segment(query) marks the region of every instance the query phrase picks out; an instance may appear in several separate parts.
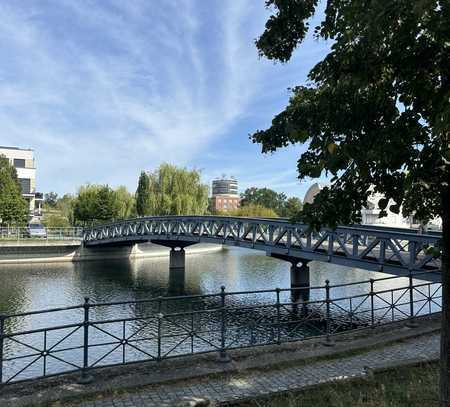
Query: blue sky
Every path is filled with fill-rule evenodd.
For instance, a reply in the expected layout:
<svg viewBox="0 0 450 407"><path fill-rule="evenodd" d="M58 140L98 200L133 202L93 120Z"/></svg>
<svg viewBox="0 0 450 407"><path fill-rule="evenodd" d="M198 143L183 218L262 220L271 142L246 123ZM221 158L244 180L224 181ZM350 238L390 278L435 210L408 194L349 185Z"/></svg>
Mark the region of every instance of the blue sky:
<svg viewBox="0 0 450 407"><path fill-rule="evenodd" d="M0 6L0 144L35 148L38 170L38 189L42 191L73 192L83 183L106 183L114 186L123 184L134 192L141 169L152 170L164 161L201 170L205 183L222 174L233 175L239 179L241 191L250 186L267 187L301 198L311 182L299 183L296 177L296 160L302 147L290 147L271 155L261 155L260 147L249 142L248 134L268 126L273 116L286 105L289 95L288 88L305 82L308 70L327 52L327 44L309 38L297 52L289 64L278 64L259 58L253 40L263 32L268 13L262 0L23 0L2 0Z"/></svg>

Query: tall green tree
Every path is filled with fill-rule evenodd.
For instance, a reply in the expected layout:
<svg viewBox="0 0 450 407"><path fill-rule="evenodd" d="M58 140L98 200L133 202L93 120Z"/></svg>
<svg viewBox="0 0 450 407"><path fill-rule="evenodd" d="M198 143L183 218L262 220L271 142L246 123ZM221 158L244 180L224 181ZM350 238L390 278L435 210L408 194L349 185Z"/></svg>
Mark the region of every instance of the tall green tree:
<svg viewBox="0 0 450 407"><path fill-rule="evenodd" d="M144 215L200 215L205 213L208 207L208 186L201 183L201 176L200 171L181 168L168 164L162 164L159 168L152 173L148 174L149 188L148 196L144 197L149 201L141 200L149 205Z"/></svg>
<svg viewBox="0 0 450 407"><path fill-rule="evenodd" d="M116 195L116 198L120 207L118 217L120 219L126 219L131 217L135 215L136 205L134 196L131 194L125 186L118 186L114 191Z"/></svg>
<svg viewBox="0 0 450 407"><path fill-rule="evenodd" d="M21 225L26 224L28 215L28 205L26 200L22 197L20 185L17 178L17 174L15 169L6 157L0 155L0 221L2 225Z"/></svg>
<svg viewBox="0 0 450 407"><path fill-rule="evenodd" d="M142 171L139 178L138 185L136 192L135 198L136 202L136 211L139 216L145 216L151 214L150 199L150 180L148 174L144 171Z"/></svg>
<svg viewBox="0 0 450 407"><path fill-rule="evenodd" d="M75 225L74 214L75 197L71 194L65 194L57 199L56 208L61 214L62 217L66 219L68 224L71 225Z"/></svg>
<svg viewBox="0 0 450 407"><path fill-rule="evenodd" d="M298 216L302 209L302 204L300 199L296 197L289 197L285 202L283 207L282 216L287 218L292 219L296 218Z"/></svg>
<svg viewBox="0 0 450 407"><path fill-rule="evenodd" d="M252 135L253 142L261 143L263 152L272 152L286 145L300 143L308 146L298 161L299 178L318 177L324 173L330 174L332 185L320 191L312 205L305 204L300 218L314 226L356 223L362 219L360 211L368 200L370 186L386 197L378 202L383 215L391 199L389 210L425 220L440 216L443 224L442 253L443 308L442 317L440 398L442 407L450 404L450 357L449 353L450 313L450 41L450 2L446 0L325 0L325 14L313 33L317 39L331 40L331 51L309 72L307 85L295 87L287 107L273 119L271 127ZM260 53L270 59L285 62L289 61L295 48L304 40L309 30L309 20L317 12L318 0L267 0L266 5L274 11L267 21L265 31L256 42Z"/></svg>
<svg viewBox="0 0 450 407"><path fill-rule="evenodd" d="M104 186L100 186L97 192L96 197L94 209L95 213L95 219L101 222L106 222L114 220L119 218L120 216L121 205L119 201L117 193L111 188L107 185L102 185Z"/></svg>
<svg viewBox="0 0 450 407"><path fill-rule="evenodd" d="M80 188L74 203L74 217L75 223L84 225L108 222L119 218L120 211L121 207L116 193L107 185L85 185Z"/></svg>
<svg viewBox="0 0 450 407"><path fill-rule="evenodd" d="M261 206L267 208L271 209L276 212L279 216L283 216L283 212L285 203L287 198L284 193L278 193L272 189L266 188L260 188L252 187L246 189L241 195L242 200L240 205L244 206L252 204Z"/></svg>

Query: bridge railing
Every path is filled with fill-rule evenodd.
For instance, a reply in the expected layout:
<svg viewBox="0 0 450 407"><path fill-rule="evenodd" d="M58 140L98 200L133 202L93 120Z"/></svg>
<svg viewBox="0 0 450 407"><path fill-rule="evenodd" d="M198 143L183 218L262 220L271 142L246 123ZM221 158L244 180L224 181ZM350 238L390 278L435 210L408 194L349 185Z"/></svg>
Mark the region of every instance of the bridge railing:
<svg viewBox="0 0 450 407"><path fill-rule="evenodd" d="M52 240L53 241L58 240L62 241L67 240L83 240L83 228L79 227L64 227L60 228L52 227L45 228L45 234L42 236L33 236L27 227L0 227L0 241L24 241L26 242L35 240L44 241Z"/></svg>
<svg viewBox="0 0 450 407"><path fill-rule="evenodd" d="M245 247L265 251L270 255L274 253L301 259L327 261L338 264L374 270L381 268L393 273L408 271L439 271L441 262L435 251L439 250L440 234L421 234L411 231L388 228L364 226L339 226L334 230L326 228L319 231L311 231L307 225L292 224L283 219L267 219L211 216L166 216L164 217L147 217L122 221L105 225L101 225L85 230L83 239L86 245L98 245L131 241L164 240L215 243Z"/></svg>
<svg viewBox="0 0 450 407"><path fill-rule="evenodd" d="M39 311L0 316L0 383L5 384L71 372L80 372L86 378L91 370L98 367L125 364L140 361L155 361L195 354L217 352L223 360L227 359L229 351L233 349L289 342L321 337L330 344L335 336L350 330L371 328L406 319L411 324L419 317L441 311L441 284L420 281L420 275L410 274L407 278L390 277L333 285L328 282L320 286L250 291L229 292L224 288L214 294L162 297L133 301L96 303L86 298L84 304Z"/></svg>

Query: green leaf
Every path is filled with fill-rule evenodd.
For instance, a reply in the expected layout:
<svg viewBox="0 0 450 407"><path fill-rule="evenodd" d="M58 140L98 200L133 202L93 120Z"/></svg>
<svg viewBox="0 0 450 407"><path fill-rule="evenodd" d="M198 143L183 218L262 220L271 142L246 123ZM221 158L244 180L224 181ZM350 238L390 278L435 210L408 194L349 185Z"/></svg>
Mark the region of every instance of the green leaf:
<svg viewBox="0 0 450 407"><path fill-rule="evenodd" d="M378 205L381 210L383 210L387 207L389 200L385 198L381 198L378 202Z"/></svg>
<svg viewBox="0 0 450 407"><path fill-rule="evenodd" d="M396 214L399 214L400 212L400 206L396 204L392 204L394 205L390 205L389 210L392 212Z"/></svg>

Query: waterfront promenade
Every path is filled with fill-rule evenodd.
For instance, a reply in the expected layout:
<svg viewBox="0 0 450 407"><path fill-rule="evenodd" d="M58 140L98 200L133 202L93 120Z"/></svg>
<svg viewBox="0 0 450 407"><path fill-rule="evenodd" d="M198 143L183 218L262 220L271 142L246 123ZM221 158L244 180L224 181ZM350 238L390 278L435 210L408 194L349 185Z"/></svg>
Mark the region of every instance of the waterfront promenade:
<svg viewBox="0 0 450 407"><path fill-rule="evenodd" d="M196 355L186 359L170 360L157 365L151 363L108 368L91 372L94 380L88 384L77 384L77 375L71 375L64 378L50 378L44 381L8 386L3 389L4 393L0 398L0 405L7 407L24 407L38 402L44 405L52 405L76 407L138 407L174 406L176 401L185 396L206 398L218 403L226 403L257 397L268 396L287 391L295 391L336 380L370 378L373 372L383 369L438 360L439 353L439 335L440 317L436 316L421 318L414 329L403 323L396 323L392 326L379 327L369 331L350 332L337 336L333 346L324 346L323 338L314 338L309 341L257 348L236 350L231 353L232 359L229 363L219 363L215 355Z"/></svg>
<svg viewBox="0 0 450 407"><path fill-rule="evenodd" d="M117 396L71 404L71 407L169 407L176 406L177 401L185 397L193 397L204 398L219 404L224 404L257 397L267 396L288 391L298 391L308 387L334 381L365 377L371 369L379 369L405 365L411 363L434 361L439 358L439 334L437 333L411 339L405 342L397 343L382 348L343 358L321 361L305 365L298 365L290 366L280 369L227 374L209 379L201 379L156 385Z"/></svg>

